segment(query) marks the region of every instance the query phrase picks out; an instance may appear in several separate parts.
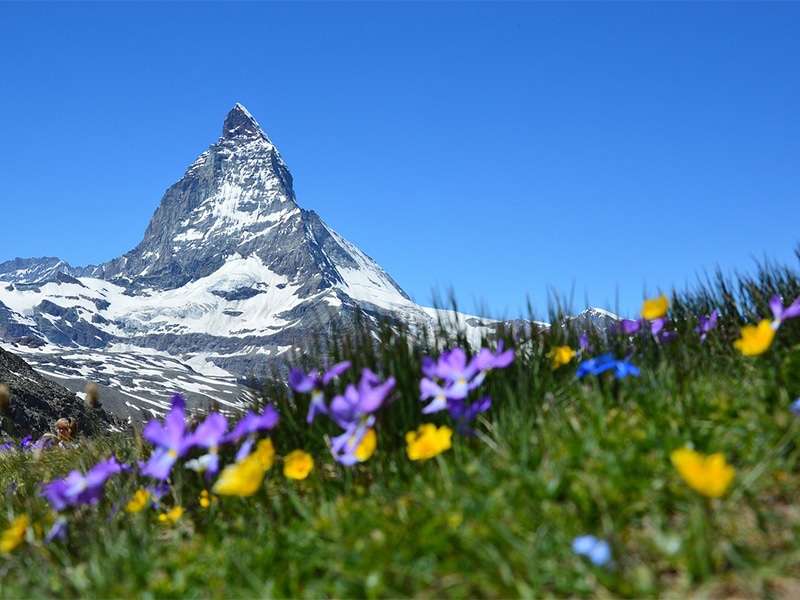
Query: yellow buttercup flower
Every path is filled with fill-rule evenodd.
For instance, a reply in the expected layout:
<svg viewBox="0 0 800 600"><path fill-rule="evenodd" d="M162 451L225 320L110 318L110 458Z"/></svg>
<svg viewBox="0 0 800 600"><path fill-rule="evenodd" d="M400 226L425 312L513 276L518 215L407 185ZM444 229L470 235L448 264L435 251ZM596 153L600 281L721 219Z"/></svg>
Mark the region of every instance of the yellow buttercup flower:
<svg viewBox="0 0 800 600"><path fill-rule="evenodd" d="M776 334L776 330L772 328L772 322L767 319L763 319L755 326L751 325L747 325L742 328L740 333L741 337L733 342L734 347L741 351L743 355L748 356L759 355L765 352L770 346Z"/></svg>
<svg viewBox="0 0 800 600"><path fill-rule="evenodd" d="M419 426L417 430L408 432L405 437L407 445L407 455L410 460L426 460L431 458L452 447L451 446L452 431L447 426L443 426L437 429L435 425L428 423Z"/></svg>
<svg viewBox="0 0 800 600"><path fill-rule="evenodd" d="M213 493L220 495L234 495L244 497L252 496L261 486L265 473L273 464L275 455L273 446L270 438L266 438L260 441L255 451L240 461L225 467L212 488Z"/></svg>
<svg viewBox="0 0 800 600"><path fill-rule="evenodd" d="M652 320L661 318L665 316L669 306L669 302L665 295L662 294L656 298L650 299L646 299L643 304L641 311L641 316L647 320Z"/></svg>
<svg viewBox="0 0 800 600"><path fill-rule="evenodd" d="M312 456L302 450L298 449L288 454L284 459L284 463L283 472L286 477L292 479L301 480L306 478L313 467L314 463Z"/></svg>
<svg viewBox="0 0 800 600"><path fill-rule="evenodd" d="M376 448L377 442L377 438L375 430L372 428L368 428L362 440L354 453L355 456L359 462L363 462L369 459L373 454Z"/></svg>
<svg viewBox="0 0 800 600"><path fill-rule="evenodd" d="M259 441L254 454L258 462L265 471L269 470L274 463L275 457L275 450L271 438L266 438Z"/></svg>
<svg viewBox="0 0 800 600"><path fill-rule="evenodd" d="M180 506L176 506L166 513L160 514L158 517L159 521L164 524L173 525L180 519L183 513L183 508Z"/></svg>
<svg viewBox="0 0 800 600"><path fill-rule="evenodd" d="M0 553L7 554L11 552L24 542L29 522L27 515L19 515L0 536Z"/></svg>
<svg viewBox="0 0 800 600"><path fill-rule="evenodd" d="M570 346L558 346L551 349L548 356L552 363L552 369L555 370L567 364L575 357L576 353Z"/></svg>
<svg viewBox="0 0 800 600"><path fill-rule="evenodd" d="M134 513L139 512L144 509L151 495L149 491L140 488L136 490L133 497L126 505L124 511L130 513Z"/></svg>
<svg viewBox="0 0 800 600"><path fill-rule="evenodd" d="M678 472L690 488L708 497L718 498L723 495L735 477L735 469L726 463L726 459L722 453L716 453L706 456L689 448L682 448L672 452L669 457Z"/></svg>
<svg viewBox="0 0 800 600"><path fill-rule="evenodd" d="M208 490L202 490L199 497L199 505L203 508L209 508L212 503L217 503L217 497L209 493Z"/></svg>

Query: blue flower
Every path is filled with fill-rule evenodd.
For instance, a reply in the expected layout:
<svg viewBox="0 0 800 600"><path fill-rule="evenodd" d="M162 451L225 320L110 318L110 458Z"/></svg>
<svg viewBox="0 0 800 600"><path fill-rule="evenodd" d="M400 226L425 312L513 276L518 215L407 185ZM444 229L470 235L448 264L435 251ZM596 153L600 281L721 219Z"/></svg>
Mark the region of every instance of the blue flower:
<svg viewBox="0 0 800 600"><path fill-rule="evenodd" d="M603 566L610 562L611 558L611 552L609 544L606 541L599 539L592 535L584 535L575 538L572 545L573 550L576 554L586 556L596 566Z"/></svg>
<svg viewBox="0 0 800 600"><path fill-rule="evenodd" d="M797 398L791 403L790 408L791 413L795 416L800 417L800 398Z"/></svg>
<svg viewBox="0 0 800 600"><path fill-rule="evenodd" d="M584 361L580 364L576 373L576 378L581 378L588 374L599 375L605 371L613 369L616 378L621 379L629 375L636 376L641 375L639 369L628 361L615 359L612 354L606 354Z"/></svg>

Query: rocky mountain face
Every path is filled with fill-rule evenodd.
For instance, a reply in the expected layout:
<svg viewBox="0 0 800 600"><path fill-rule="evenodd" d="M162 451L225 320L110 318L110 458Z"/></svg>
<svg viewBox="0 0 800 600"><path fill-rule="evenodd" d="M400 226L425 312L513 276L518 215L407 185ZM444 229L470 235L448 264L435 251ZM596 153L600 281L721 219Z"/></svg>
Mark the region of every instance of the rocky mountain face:
<svg viewBox="0 0 800 600"><path fill-rule="evenodd" d="M166 191L140 242L133 250L104 264L75 268L56 258L18 259L0 263L0 338L39 370L73 385L81 378L104 382L117 393L116 403L130 414L147 408L166 408L171 392L167 380L156 386L157 373L170 359L181 363L168 365L173 375L180 373L199 401L232 391L221 382L265 373L316 332L346 329L358 310L370 318L389 316L421 329L435 326L431 311L416 305L378 264L326 225L316 213L299 208L292 185L292 176L276 147L249 112L238 103L226 116L220 139L194 161L180 180ZM163 392L162 404L151 395Z"/></svg>
<svg viewBox="0 0 800 600"><path fill-rule="evenodd" d="M12 435L19 437L30 435L37 439L45 433L53 433L55 421L63 417L74 419L77 423L79 435L88 435L102 431L121 429L124 423L99 405L91 407L74 393L37 373L29 364L18 356L0 348L0 384L6 388L2 393L8 392L8 397L0 400L5 410L0 410L0 439Z"/></svg>
<svg viewBox="0 0 800 600"><path fill-rule="evenodd" d="M433 329L442 313L416 305L377 263L330 228L315 212L304 210L297 204L291 174L277 149L246 108L238 104L225 117L221 137L196 159L181 178L165 192L140 242L133 250L104 264L74 268L58 258L16 259L0 263L0 344L32 364L40 372L78 393L89 380L101 384L101 396L115 414L140 420L167 411L171 393L180 392L193 404L244 407L250 395L235 382L268 374L313 336L348 329L357 311L369 319L387 317L409 324L411 333ZM464 317L460 323L475 335L493 333L493 321Z"/></svg>

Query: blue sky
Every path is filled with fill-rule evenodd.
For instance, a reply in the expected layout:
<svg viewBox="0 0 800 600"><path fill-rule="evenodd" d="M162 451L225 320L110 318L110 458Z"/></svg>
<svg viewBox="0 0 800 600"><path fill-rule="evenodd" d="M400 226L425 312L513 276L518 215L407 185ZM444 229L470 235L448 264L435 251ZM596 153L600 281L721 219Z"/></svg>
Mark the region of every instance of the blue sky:
<svg viewBox="0 0 800 600"><path fill-rule="evenodd" d="M541 318L556 295L575 313L590 305L635 317L644 296L694 287L705 272L750 272L763 260L796 266L800 227L800 3L373 2L135 3L74 3L0 2L1 262L16 257L58 256L75 266L102 263L137 246L164 192L219 135L226 112L240 101L274 141L293 174L297 200L378 262L416 302L429 305L453 291L460 310L502 318L527 314L527 302Z"/></svg>

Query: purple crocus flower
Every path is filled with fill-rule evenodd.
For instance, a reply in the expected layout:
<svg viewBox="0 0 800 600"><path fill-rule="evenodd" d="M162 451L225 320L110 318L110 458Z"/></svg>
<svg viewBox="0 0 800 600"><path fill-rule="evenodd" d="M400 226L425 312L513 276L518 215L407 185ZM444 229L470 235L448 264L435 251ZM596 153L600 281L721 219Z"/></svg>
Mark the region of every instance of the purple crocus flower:
<svg viewBox="0 0 800 600"><path fill-rule="evenodd" d="M719 314L717 309L714 309L709 316L700 316L700 324L695 331L700 334L700 343L704 342L707 337L708 333L716 327Z"/></svg>
<svg viewBox="0 0 800 600"><path fill-rule="evenodd" d="M143 431L143 436L157 447L142 469L142 473L163 481L168 478L173 464L191 448L195 442L191 435L186 437L186 418L184 408L185 404L183 397L179 394L175 394L172 399L172 408L166 416L163 425L156 420L152 420L147 423Z"/></svg>
<svg viewBox="0 0 800 600"><path fill-rule="evenodd" d="M779 328L783 320L800 316L800 296L792 302L789 306L784 308L782 300L779 295L775 294L768 303L773 314L774 319L771 327L776 330Z"/></svg>
<svg viewBox="0 0 800 600"><path fill-rule="evenodd" d="M614 358L612 354L605 354L582 362L579 366L576 373L576 378L581 378L588 374L599 375L608 370L614 370L615 377L619 379L625 378L629 375L635 376L639 376L640 372L638 368L626 360L619 360Z"/></svg>
<svg viewBox="0 0 800 600"><path fill-rule="evenodd" d="M331 401L329 411L330 418L340 427L346 431L332 439L332 448L335 460L346 465L351 465L358 461L353 454L362 441L367 430L375 424L376 417L374 413L383 405L396 383L394 378L390 377L384 382L368 368L364 368L358 386L351 384L347 386L343 394L335 396Z"/></svg>
<svg viewBox="0 0 800 600"><path fill-rule="evenodd" d="M288 382L290 386L295 392L304 393L311 393L312 397L307 418L307 423L311 423L314 419L317 413L327 414L328 410L325 404L324 397L324 389L331 380L345 371L350 367L350 361L343 361L326 370L320 375L319 371L313 371L307 375L300 369L296 367L291 370L288 376Z"/></svg>

